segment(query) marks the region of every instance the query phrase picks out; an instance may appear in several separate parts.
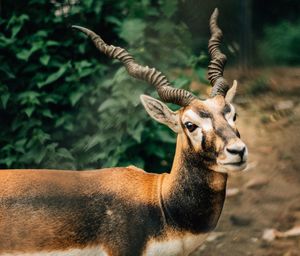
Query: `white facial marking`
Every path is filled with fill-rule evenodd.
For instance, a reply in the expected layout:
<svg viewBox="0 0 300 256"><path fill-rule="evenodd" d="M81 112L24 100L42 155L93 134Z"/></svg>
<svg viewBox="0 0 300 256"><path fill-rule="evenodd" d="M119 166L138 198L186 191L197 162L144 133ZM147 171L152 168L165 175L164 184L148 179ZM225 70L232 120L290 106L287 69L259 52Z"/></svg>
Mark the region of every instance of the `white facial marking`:
<svg viewBox="0 0 300 256"><path fill-rule="evenodd" d="M211 118L202 118L196 113L192 110L187 110L184 114L182 118L183 123L190 122L191 122L199 127L192 132L188 132L188 136L189 136L193 145L194 149L198 151L201 150L201 145L203 138L203 131L206 132L212 131L213 127Z"/></svg>
<svg viewBox="0 0 300 256"><path fill-rule="evenodd" d="M48 251L34 252L26 253L22 252L18 253L19 252L9 253L5 253L0 255L3 256L108 256L108 253L103 250L103 249L99 247L94 247L96 248L75 249L71 249L62 251L54 250L56 251Z"/></svg>
<svg viewBox="0 0 300 256"><path fill-rule="evenodd" d="M192 132L188 132L188 136L190 137L192 144L195 150L200 150L201 144L203 137L202 128L200 125L200 121L201 121L199 117L194 111L190 110L189 110L185 112L183 117L182 120L184 124L187 122L191 122L199 127Z"/></svg>
<svg viewBox="0 0 300 256"><path fill-rule="evenodd" d="M192 110L187 110L189 111L186 111L183 117L183 121L184 123L189 121L195 124L201 128L205 131L209 131L213 129L212 122L213 121L209 118L202 118L196 113Z"/></svg>
<svg viewBox="0 0 300 256"><path fill-rule="evenodd" d="M211 131L213 129L212 120L209 118L204 118L202 122L201 121L202 125L201 125L204 131Z"/></svg>
<svg viewBox="0 0 300 256"><path fill-rule="evenodd" d="M231 103L230 105L231 111L225 114L225 117L229 124L230 125L233 127L235 127L235 121L233 120L236 112L235 113L235 109L233 105Z"/></svg>
<svg viewBox="0 0 300 256"><path fill-rule="evenodd" d="M190 234L184 234L186 235L176 237L174 238L169 238L169 240L167 236L166 240L157 240L153 239L151 240L147 243L145 253L144 251L143 256L155 256L159 255L170 256L174 256L189 255L199 247L205 240L207 236L207 234L196 235Z"/></svg>
<svg viewBox="0 0 300 256"><path fill-rule="evenodd" d="M207 107L209 109L213 112L217 111L218 107L215 101L213 101L215 100L210 98L208 99L207 99L204 101L203 102Z"/></svg>

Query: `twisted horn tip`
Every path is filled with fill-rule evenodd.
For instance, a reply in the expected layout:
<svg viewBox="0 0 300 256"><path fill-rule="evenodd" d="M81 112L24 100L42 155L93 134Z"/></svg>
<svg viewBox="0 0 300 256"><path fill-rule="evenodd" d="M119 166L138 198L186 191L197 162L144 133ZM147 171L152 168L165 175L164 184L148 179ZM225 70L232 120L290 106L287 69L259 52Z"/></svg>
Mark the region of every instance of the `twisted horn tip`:
<svg viewBox="0 0 300 256"><path fill-rule="evenodd" d="M78 30L86 34L88 32L90 32L90 30L81 26L73 25L72 24L71 28L77 30Z"/></svg>
<svg viewBox="0 0 300 256"><path fill-rule="evenodd" d="M73 29L78 30L83 33L92 38L92 37L97 36L98 36L96 33L91 30L81 26L73 25L70 27Z"/></svg>
<svg viewBox="0 0 300 256"><path fill-rule="evenodd" d="M219 12L218 8L215 8L211 16L213 18L217 18L219 14Z"/></svg>

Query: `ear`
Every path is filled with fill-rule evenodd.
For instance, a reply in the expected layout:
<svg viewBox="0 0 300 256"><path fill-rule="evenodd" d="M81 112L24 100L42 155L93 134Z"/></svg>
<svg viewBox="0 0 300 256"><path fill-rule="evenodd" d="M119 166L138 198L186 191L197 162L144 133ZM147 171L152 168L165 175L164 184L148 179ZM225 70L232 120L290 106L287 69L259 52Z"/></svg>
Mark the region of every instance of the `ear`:
<svg viewBox="0 0 300 256"><path fill-rule="evenodd" d="M225 99L228 103L232 102L233 99L236 93L237 87L237 82L238 81L234 80L232 87L229 89L225 97Z"/></svg>
<svg viewBox="0 0 300 256"><path fill-rule="evenodd" d="M143 105L150 116L157 121L166 125L170 128L175 132L178 133L180 129L178 128L180 127L179 122L179 117L177 112L174 112L168 108L165 104L158 100L146 95L141 95L140 98Z"/></svg>

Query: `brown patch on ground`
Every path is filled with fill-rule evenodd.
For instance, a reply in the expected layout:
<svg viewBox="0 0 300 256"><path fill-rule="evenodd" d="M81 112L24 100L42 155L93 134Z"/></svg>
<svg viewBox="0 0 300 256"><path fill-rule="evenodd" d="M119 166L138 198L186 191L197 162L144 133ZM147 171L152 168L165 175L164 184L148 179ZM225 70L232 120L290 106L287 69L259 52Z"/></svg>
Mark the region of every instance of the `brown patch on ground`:
<svg viewBox="0 0 300 256"><path fill-rule="evenodd" d="M285 231L300 224L300 129L300 102L299 93L300 81L300 68L275 68L267 78L272 78L271 91L255 97L251 96L237 99L238 105L237 110L239 115L237 123L243 139L249 147L249 171L229 177L228 188L237 188L239 193L227 198L216 232L220 232L218 236L203 244L193 256L199 255L204 256L238 256L242 255L269 256L289 256L300 255L300 236L289 238L279 238L269 242L262 239L263 233L265 229L275 228L281 231ZM284 86L279 90L275 85ZM287 93L280 93L287 88ZM247 83L252 83L248 79Z"/></svg>

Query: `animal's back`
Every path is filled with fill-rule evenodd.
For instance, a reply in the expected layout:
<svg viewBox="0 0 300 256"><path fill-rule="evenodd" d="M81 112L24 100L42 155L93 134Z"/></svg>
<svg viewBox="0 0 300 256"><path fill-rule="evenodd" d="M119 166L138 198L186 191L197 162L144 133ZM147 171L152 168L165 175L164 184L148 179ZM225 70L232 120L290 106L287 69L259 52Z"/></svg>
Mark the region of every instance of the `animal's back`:
<svg viewBox="0 0 300 256"><path fill-rule="evenodd" d="M80 172L68 171L38 170L20 170L0 171L0 234L0 254L9 253L16 255L26 253L57 252L53 255L83 255L99 255L103 249L106 254L120 255L139 255L146 242L146 236L154 236L159 233L161 226L161 214L160 209L156 203L156 196L152 195L157 176L126 168L113 168L101 170ZM130 201L125 199L135 194ZM143 196L139 193L144 190Z"/></svg>

